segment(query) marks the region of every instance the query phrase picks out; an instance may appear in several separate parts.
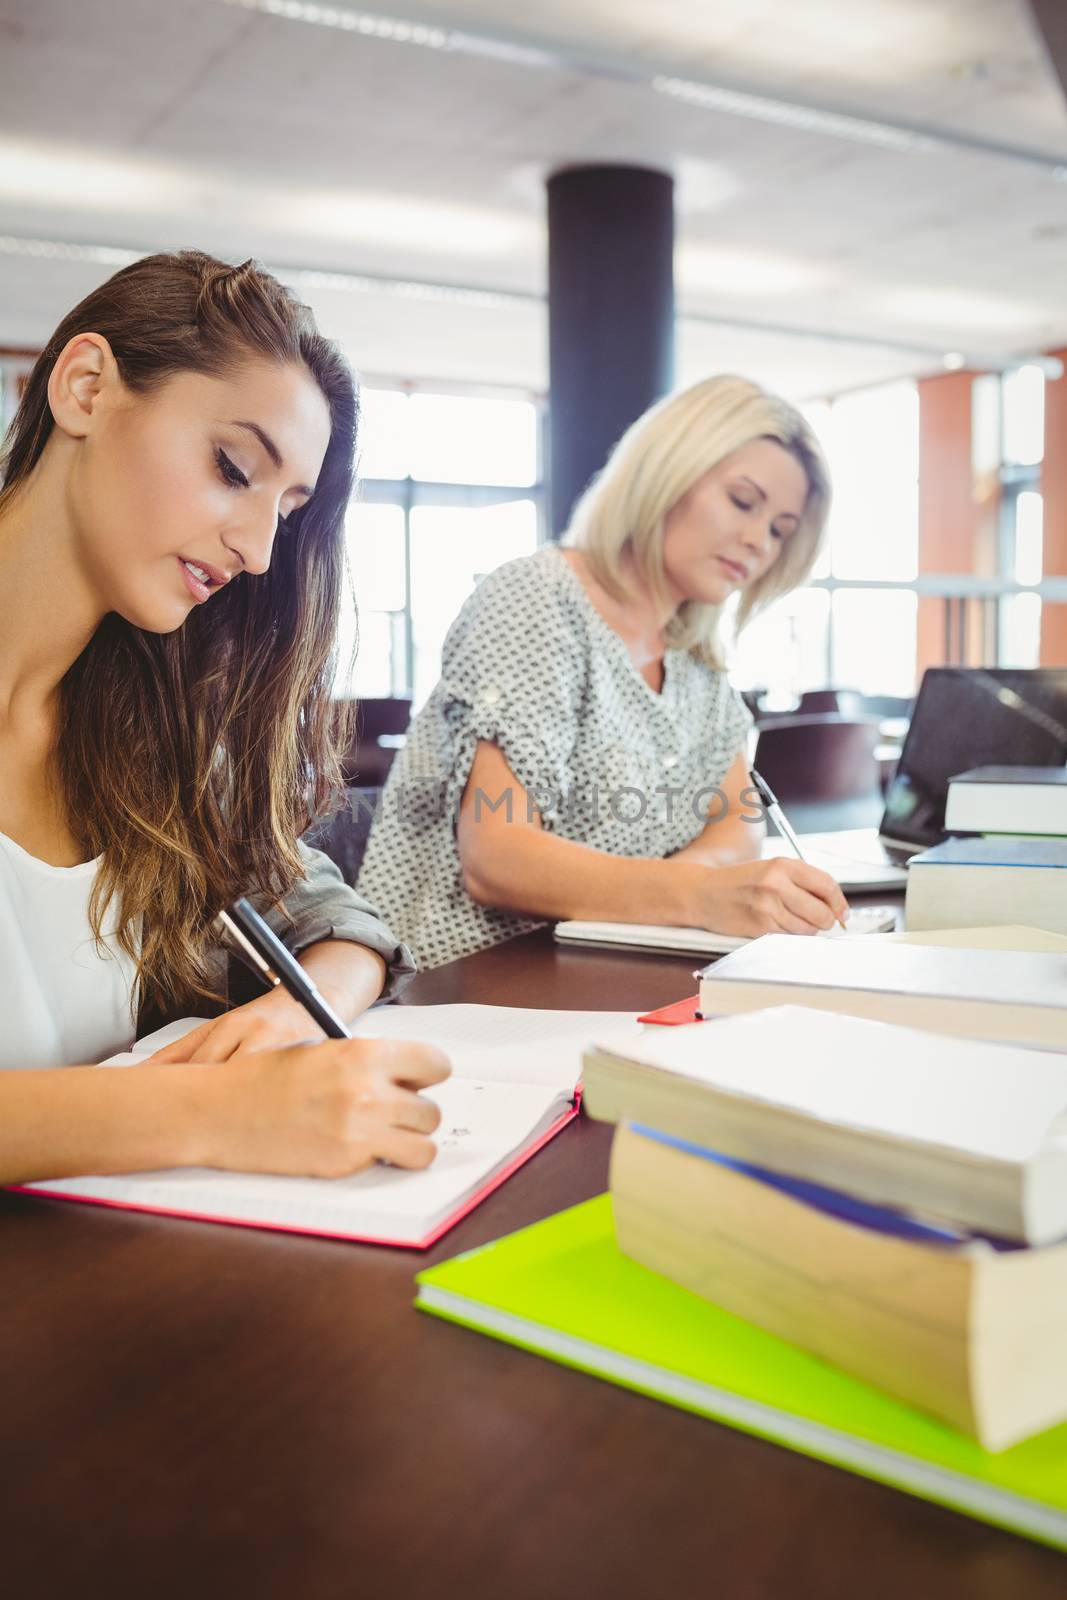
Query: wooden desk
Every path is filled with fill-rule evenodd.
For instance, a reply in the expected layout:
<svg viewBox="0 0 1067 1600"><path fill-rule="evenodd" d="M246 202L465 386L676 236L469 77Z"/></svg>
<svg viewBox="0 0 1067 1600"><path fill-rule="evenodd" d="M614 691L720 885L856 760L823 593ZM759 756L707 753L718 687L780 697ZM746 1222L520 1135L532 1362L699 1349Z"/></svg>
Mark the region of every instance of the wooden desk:
<svg viewBox="0 0 1067 1600"><path fill-rule="evenodd" d="M427 1256L0 1195L0 1522L4 1593L40 1600L96 1600L385 1600L417 1596L496 1600L698 1597L710 1600L1061 1600L1067 1588L1064 1557L920 1501L411 1311L415 1267L472 1246L599 1192L605 1186L609 1130L585 1120L566 1132ZM416 979L412 1002L463 1000L577 1007L652 1006L691 992L689 959L556 950L545 936L535 935Z"/></svg>

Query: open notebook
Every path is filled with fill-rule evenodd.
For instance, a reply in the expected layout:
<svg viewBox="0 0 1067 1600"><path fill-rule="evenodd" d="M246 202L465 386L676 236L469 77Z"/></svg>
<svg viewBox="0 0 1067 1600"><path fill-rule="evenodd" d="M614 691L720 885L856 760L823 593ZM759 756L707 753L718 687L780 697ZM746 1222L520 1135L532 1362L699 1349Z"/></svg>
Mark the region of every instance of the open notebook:
<svg viewBox="0 0 1067 1600"><path fill-rule="evenodd" d="M421 1173L380 1165L344 1179L278 1177L195 1168L111 1176L69 1178L23 1186L27 1192L220 1222L419 1248L428 1247L525 1162L576 1115L583 1046L618 1027L633 1030L633 1013L573 1012L458 1004L423 1007L382 1007L367 1014L352 1030L357 1035L415 1039L438 1044L452 1059L453 1077L427 1092L441 1108L437 1159ZM162 1029L104 1065L128 1068L198 1024L196 1018Z"/></svg>

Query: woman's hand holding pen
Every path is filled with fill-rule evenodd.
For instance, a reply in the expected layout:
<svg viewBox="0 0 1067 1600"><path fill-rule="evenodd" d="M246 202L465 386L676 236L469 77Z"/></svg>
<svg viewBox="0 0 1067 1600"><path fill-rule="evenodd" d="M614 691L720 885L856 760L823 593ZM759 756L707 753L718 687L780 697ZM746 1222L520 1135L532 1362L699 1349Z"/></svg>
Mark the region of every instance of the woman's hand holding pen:
<svg viewBox="0 0 1067 1600"><path fill-rule="evenodd" d="M222 1062L250 1052L281 1048L287 1045L318 1041L324 1037L323 1031L302 1006L280 987L208 1021L148 1058L153 1063L181 1062L188 1063Z"/></svg>
<svg viewBox="0 0 1067 1600"><path fill-rule="evenodd" d="M740 937L753 937L772 932L812 934L829 929L848 917L848 904L838 884L828 874L801 860L782 857L714 867L684 863L686 875L683 887L684 911L678 922Z"/></svg>
<svg viewBox="0 0 1067 1600"><path fill-rule="evenodd" d="M431 1137L441 1118L437 1106L419 1091L445 1080L451 1069L447 1058L437 1047L419 1043L368 1038L330 1041L238 1054L199 1075L195 1091L202 1134L191 1163L239 1171L334 1178L350 1175L381 1159L404 1168L425 1168L437 1152Z"/></svg>

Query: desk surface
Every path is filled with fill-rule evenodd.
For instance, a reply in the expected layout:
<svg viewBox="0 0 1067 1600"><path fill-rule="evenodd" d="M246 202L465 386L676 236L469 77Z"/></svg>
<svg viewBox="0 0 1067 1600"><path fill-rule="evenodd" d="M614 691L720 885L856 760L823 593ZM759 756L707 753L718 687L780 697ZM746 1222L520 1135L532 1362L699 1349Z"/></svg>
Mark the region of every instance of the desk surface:
<svg viewBox="0 0 1067 1600"><path fill-rule="evenodd" d="M0 1194L0 1530L5 1592L46 1600L78 1594L133 1600L342 1600L438 1595L533 1600L555 1595L824 1600L935 1595L942 1600L1062 1600L1067 1579L1064 1557L968 1519L411 1311L415 1267L456 1253L600 1192L606 1185L608 1129L582 1119L426 1256ZM419 977L409 993L413 1004L457 1000L570 1007L656 1006L690 991L691 959L557 949L540 933Z"/></svg>

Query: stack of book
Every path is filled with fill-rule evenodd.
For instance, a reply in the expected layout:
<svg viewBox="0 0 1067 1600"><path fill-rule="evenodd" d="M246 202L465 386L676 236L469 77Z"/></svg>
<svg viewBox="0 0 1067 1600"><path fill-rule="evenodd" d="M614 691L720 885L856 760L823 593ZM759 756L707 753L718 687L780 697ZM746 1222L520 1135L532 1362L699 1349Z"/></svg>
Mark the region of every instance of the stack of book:
<svg viewBox="0 0 1067 1600"><path fill-rule="evenodd" d="M768 935L703 971L699 1000L654 1019L689 1024L600 1035L583 1056L584 1106L591 1116L615 1124L609 1194L418 1275L418 1307L569 1365L1067 1549L1067 1029L1067 937L1023 925L821 941Z"/></svg>
<svg viewBox="0 0 1067 1600"><path fill-rule="evenodd" d="M909 931L1022 922L1057 933L1067 933L1067 838L988 836L950 839L910 860L906 894L906 920Z"/></svg>
<svg viewBox="0 0 1067 1600"><path fill-rule="evenodd" d="M689 1027L659 1030L590 1049L584 1058L585 1105L592 1116L619 1123L612 1152L611 1195L619 1247L624 1254L715 1304L948 1423L997 1452L1067 1417L1067 1125L1067 1054L962 1040L801 1007L779 1007Z"/></svg>
<svg viewBox="0 0 1067 1600"><path fill-rule="evenodd" d="M1020 767L986 766L968 771L950 779L947 799L945 825L949 834L964 833L1067 837L1067 767Z"/></svg>
<svg viewBox="0 0 1067 1600"><path fill-rule="evenodd" d="M1027 938L1028 948L971 948L951 943L913 944L910 933L900 940L891 935L871 935L861 940L815 940L781 934L764 936L704 969L700 981L699 1010L707 1017L793 1004L971 1038L1067 1050L1067 957L1059 949L1032 948L1046 941Z"/></svg>

